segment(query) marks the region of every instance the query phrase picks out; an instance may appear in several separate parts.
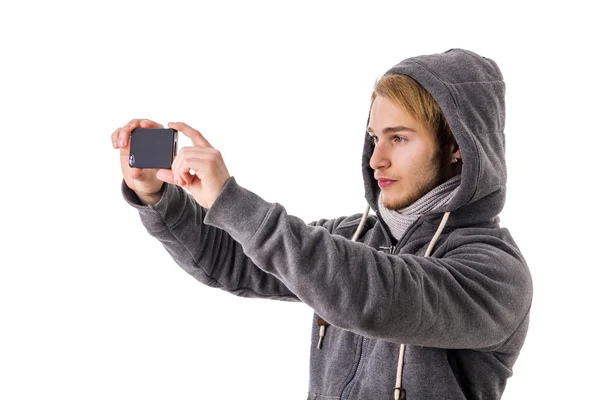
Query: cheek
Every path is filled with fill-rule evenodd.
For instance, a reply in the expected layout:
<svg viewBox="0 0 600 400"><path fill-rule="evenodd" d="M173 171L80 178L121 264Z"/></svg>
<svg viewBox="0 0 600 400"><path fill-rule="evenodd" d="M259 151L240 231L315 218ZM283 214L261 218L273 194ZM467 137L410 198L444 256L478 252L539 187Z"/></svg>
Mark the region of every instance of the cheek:
<svg viewBox="0 0 600 400"><path fill-rule="evenodd" d="M429 165L431 158L433 155L427 148L419 143L412 144L402 148L398 148L394 157L397 169L412 176L416 172ZM406 176L406 178L410 178L410 176Z"/></svg>

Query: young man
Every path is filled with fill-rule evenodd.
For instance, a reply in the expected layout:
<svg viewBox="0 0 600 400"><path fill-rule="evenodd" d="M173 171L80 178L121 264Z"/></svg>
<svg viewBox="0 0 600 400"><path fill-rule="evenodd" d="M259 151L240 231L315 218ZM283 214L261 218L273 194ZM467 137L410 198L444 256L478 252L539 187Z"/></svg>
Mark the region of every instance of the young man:
<svg viewBox="0 0 600 400"><path fill-rule="evenodd" d="M112 133L113 146L121 149L124 198L137 209L148 232L161 242L180 266L201 282L243 296L302 301L315 310L310 369L309 399L499 399L526 337L533 284L525 261L507 230L499 227L498 215L504 205L506 174L504 154L504 82L496 63L467 50L455 49L442 53L403 60L385 74L374 89L362 161L366 200L376 215L365 214L308 224L288 215L282 205L267 202L235 182L220 155L199 132L183 123L168 124L191 138L194 146L180 150L171 170L149 171L128 168L128 136L135 127L160 127L154 121L134 120Z"/></svg>

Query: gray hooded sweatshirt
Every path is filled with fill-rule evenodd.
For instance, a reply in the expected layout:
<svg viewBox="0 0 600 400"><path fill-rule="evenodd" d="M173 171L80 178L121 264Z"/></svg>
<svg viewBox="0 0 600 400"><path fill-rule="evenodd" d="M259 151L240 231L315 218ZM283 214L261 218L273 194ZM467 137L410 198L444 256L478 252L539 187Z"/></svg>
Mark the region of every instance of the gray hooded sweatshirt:
<svg viewBox="0 0 600 400"><path fill-rule="evenodd" d="M147 231L162 243L176 263L200 282L240 296L302 301L314 310L308 399L343 399L370 400L393 399L400 344L406 345L401 381L408 399L499 399L526 337L532 294L532 282L526 262L507 229L500 227L498 215L504 206L506 175L504 151L504 82L495 62L468 51L455 48L446 52L406 59L386 72L406 74L424 86L440 104L461 150L463 161L460 187L443 209L421 215L396 242L377 213L379 188L368 162L374 147L366 134L362 161L366 200L377 215L369 215L354 241L350 240L359 226L361 214L308 224L290 215L279 203L268 203L230 178L210 210L204 209L182 188L165 183L162 198L154 205L142 206L134 193L122 184L123 197L137 210ZM446 212L451 212L428 257L423 257ZM329 322L319 349L319 319Z"/></svg>

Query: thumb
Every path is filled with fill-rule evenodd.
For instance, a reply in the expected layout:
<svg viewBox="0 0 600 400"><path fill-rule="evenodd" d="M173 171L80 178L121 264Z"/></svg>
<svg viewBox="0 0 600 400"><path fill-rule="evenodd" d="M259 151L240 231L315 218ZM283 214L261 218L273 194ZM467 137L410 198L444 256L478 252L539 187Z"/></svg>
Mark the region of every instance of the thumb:
<svg viewBox="0 0 600 400"><path fill-rule="evenodd" d="M165 182L173 184L176 184L173 173L171 170L167 169L159 169L156 175L157 179L158 179Z"/></svg>

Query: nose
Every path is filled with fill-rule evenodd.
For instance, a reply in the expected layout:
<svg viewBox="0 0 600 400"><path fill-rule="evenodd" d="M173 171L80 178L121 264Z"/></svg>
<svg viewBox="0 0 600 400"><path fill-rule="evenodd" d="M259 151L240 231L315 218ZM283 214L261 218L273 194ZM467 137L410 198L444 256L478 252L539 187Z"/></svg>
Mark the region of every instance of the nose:
<svg viewBox="0 0 600 400"><path fill-rule="evenodd" d="M373 170L384 169L389 168L390 162L389 156L383 146L379 143L377 143L374 148L373 152L370 159L370 166Z"/></svg>

